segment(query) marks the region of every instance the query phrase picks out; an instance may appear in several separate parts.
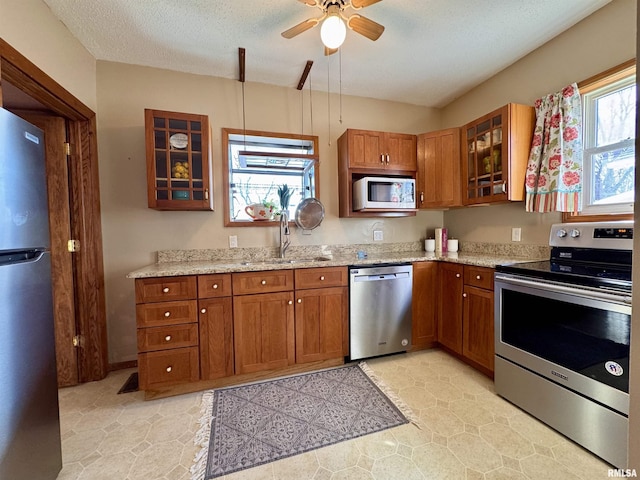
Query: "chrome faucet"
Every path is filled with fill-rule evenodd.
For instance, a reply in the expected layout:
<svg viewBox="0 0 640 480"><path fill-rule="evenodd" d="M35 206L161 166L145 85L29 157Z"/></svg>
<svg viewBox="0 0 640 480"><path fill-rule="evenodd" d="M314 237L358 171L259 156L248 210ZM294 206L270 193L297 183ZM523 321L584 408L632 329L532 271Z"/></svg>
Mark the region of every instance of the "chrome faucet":
<svg viewBox="0 0 640 480"><path fill-rule="evenodd" d="M280 258L285 258L285 253L291 242L290 237L290 231L288 223L289 221L287 212L283 211L281 214L280 221Z"/></svg>

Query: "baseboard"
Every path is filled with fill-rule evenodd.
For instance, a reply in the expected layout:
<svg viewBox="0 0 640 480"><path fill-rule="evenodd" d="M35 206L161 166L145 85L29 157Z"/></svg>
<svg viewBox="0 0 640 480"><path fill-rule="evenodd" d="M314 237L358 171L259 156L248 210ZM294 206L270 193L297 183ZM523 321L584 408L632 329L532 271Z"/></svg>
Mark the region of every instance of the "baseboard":
<svg viewBox="0 0 640 480"><path fill-rule="evenodd" d="M130 361L120 362L109 364L109 371L115 371L124 369L135 368L137 367L137 360L132 360Z"/></svg>

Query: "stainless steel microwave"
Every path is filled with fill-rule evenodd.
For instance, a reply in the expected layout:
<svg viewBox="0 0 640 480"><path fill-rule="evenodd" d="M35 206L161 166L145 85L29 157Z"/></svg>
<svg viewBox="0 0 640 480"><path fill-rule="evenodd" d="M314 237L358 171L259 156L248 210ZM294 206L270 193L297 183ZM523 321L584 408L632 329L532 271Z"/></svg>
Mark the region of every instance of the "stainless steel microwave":
<svg viewBox="0 0 640 480"><path fill-rule="evenodd" d="M389 209L393 210L412 209L416 209L415 180L410 178L388 177L363 177L353 182L352 196L353 202L353 210L356 211L368 209Z"/></svg>

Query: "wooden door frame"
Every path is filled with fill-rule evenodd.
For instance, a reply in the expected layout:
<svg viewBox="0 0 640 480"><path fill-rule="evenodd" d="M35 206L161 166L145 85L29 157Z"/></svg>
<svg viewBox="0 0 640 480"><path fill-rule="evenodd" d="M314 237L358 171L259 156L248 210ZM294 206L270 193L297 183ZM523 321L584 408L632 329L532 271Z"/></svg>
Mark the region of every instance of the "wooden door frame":
<svg viewBox="0 0 640 480"><path fill-rule="evenodd" d="M76 309L76 318L80 343L78 354L78 375L80 383L103 379L109 370L108 361L105 296L98 167L96 124L95 113L0 37L0 78L7 81L68 121L70 149L69 167L71 171L70 202L73 238L80 241L80 251L76 254L74 266ZM0 106L2 106L2 93L0 85Z"/></svg>

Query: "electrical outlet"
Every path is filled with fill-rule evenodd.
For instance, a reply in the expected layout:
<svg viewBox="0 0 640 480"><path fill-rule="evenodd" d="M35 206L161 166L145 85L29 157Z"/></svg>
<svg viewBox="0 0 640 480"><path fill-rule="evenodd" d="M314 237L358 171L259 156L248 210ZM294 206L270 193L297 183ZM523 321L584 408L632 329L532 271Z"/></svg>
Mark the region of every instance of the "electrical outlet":
<svg viewBox="0 0 640 480"><path fill-rule="evenodd" d="M520 242L521 240L521 228L519 227L515 227L513 228L512 229L511 236L511 240L514 242Z"/></svg>
<svg viewBox="0 0 640 480"><path fill-rule="evenodd" d="M229 237L229 248L237 248L238 246L238 240L236 235L232 235L230 236Z"/></svg>
<svg viewBox="0 0 640 480"><path fill-rule="evenodd" d="M383 231L381 230L374 230L373 235L373 240L376 241L383 241Z"/></svg>

